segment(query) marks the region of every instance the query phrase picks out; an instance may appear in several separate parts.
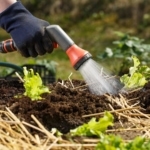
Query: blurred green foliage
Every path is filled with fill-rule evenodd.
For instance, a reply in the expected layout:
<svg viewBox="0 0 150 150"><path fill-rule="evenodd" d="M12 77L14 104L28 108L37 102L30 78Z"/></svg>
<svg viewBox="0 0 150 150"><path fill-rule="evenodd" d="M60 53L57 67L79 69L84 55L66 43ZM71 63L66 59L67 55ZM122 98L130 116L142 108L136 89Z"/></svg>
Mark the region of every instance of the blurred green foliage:
<svg viewBox="0 0 150 150"><path fill-rule="evenodd" d="M113 42L114 46L115 47L111 48L107 47L104 52L98 55L98 56L100 59L105 61L107 59L112 58L118 60L118 62L120 62L120 67L118 71L118 74L121 75L125 74L129 72L129 67L130 67L132 63L132 58L130 57L134 56L138 57L139 61L140 59L141 64L146 65L150 65L150 44L145 44L143 39L141 39L137 37L132 36L128 34L125 34L120 32L116 32L116 33L119 37L119 40L117 40ZM116 67L115 64L114 67ZM120 59L121 61L119 61Z"/></svg>

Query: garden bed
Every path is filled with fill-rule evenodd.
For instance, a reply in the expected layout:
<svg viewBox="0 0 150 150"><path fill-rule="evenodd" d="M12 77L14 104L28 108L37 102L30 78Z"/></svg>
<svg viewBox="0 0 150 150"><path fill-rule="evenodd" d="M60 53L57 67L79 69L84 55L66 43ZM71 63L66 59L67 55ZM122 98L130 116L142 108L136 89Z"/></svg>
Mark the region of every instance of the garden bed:
<svg viewBox="0 0 150 150"><path fill-rule="evenodd" d="M79 80L68 80L64 81L60 80L52 84L48 85L52 93L44 94L42 96L43 100L37 101L31 101L31 99L27 97L23 96L24 90L23 84L19 81L15 80L8 81L4 80L0 80L0 112L1 116L0 127L1 132L0 133L0 144L10 149L14 147L10 144L12 139L16 145L16 149L21 149L22 144L26 144L27 149L41 149L40 145L44 150L44 145L48 150L48 147L55 149L68 148L76 149L82 147L80 146L92 148L95 147L96 139L92 139L82 138L82 140L77 138L73 143L66 138L62 139L58 138L51 132L53 128L55 128L65 135L71 130L89 121L93 117L99 118L102 117L105 111L110 111L114 116L114 126L109 128L107 131L108 134L111 133L121 136L124 140L129 141L133 139L139 135L144 137L149 138L150 118L149 111L150 113L150 84L147 84L144 88L140 89L133 90L128 93L124 93L112 96L107 94L101 96L97 96L90 93L87 87L83 81ZM7 142L3 139L7 138L1 135L5 134L4 133L8 135Z"/></svg>

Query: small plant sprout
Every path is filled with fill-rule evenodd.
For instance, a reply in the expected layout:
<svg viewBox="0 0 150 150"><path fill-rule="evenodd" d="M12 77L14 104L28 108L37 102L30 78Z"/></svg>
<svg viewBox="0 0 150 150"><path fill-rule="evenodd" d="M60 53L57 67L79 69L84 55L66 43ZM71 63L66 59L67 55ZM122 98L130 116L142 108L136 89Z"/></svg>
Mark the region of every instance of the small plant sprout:
<svg viewBox="0 0 150 150"><path fill-rule="evenodd" d="M133 63L134 63L133 67L130 67L129 70L129 76L128 74L124 74L120 79L121 82L125 85L124 88L127 89L131 89L135 88L142 87L147 83L149 78L150 78L150 69L149 67L145 65L141 65L139 60L136 56L132 56Z"/></svg>
<svg viewBox="0 0 150 150"><path fill-rule="evenodd" d="M33 100L38 100L42 99L41 94L46 93L50 93L50 91L48 87L44 86L41 78L37 72L35 75L33 69L31 69L28 71L26 67L23 67L23 71L24 75L23 79L23 83L25 90L24 95L30 97L32 101Z"/></svg>
<svg viewBox="0 0 150 150"><path fill-rule="evenodd" d="M72 136L88 136L86 137L95 136L100 137L100 135L106 131L109 126L113 126L113 124L114 118L112 114L106 111L103 117L101 118L97 121L96 122L96 118L92 118L89 122L82 125L76 128L77 129L70 130Z"/></svg>

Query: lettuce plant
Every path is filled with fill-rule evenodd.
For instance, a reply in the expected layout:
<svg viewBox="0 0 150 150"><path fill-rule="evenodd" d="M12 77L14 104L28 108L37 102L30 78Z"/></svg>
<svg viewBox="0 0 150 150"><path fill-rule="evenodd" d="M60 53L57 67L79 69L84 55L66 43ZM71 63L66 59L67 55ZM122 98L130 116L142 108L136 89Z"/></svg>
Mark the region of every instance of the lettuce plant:
<svg viewBox="0 0 150 150"><path fill-rule="evenodd" d="M89 122L82 125L78 127L77 128L70 131L72 136L92 136L94 135L99 137L102 134L100 133L104 133L108 127L109 126L113 126L113 122L114 118L109 112L105 112L104 117L100 118L97 122L96 119L97 118L92 118Z"/></svg>
<svg viewBox="0 0 150 150"><path fill-rule="evenodd" d="M131 89L135 88L142 87L147 83L149 78L150 78L150 68L148 66L144 65L140 65L140 61L139 60L136 56L132 56L133 63L134 63L133 67L130 67L129 70L129 74L124 74L120 79L121 82L125 85L124 88L127 89Z"/></svg>
<svg viewBox="0 0 150 150"><path fill-rule="evenodd" d="M41 78L37 72L35 75L33 69L30 69L29 72L25 66L23 69L24 76L23 79L24 82L23 83L25 90L24 95L30 97L32 101L33 100L38 100L42 99L41 94L46 93L50 93L50 91L48 87L44 86Z"/></svg>

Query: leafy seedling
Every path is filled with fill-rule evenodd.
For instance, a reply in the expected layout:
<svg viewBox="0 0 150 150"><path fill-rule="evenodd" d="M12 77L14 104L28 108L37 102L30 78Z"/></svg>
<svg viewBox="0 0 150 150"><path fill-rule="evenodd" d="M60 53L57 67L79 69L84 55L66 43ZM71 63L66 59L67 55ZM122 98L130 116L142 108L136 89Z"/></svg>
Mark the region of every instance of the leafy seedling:
<svg viewBox="0 0 150 150"><path fill-rule="evenodd" d="M132 56L133 63L134 63L133 67L130 67L129 70L129 74L126 74L121 77L120 80L125 86L123 87L126 89L131 89L135 88L142 87L147 83L149 78L150 78L150 68L148 66L144 65L140 65L140 61L139 60L136 56Z"/></svg>
<svg viewBox="0 0 150 150"><path fill-rule="evenodd" d="M112 134L106 135L107 134L102 134L100 138L100 140L97 145L95 149L98 150L149 150L150 148L150 140L145 140L147 139L139 136L135 137L132 141L128 142L128 143L124 141L121 137L118 136L113 134L112 136Z"/></svg>
<svg viewBox="0 0 150 150"><path fill-rule="evenodd" d="M57 129L53 129L53 131L57 137L63 136L69 138L70 142L74 136L84 137L96 137L98 141L95 147L95 150L149 150L150 148L150 140L139 136L135 137L134 139L129 142L126 141L118 135L114 134L107 134L106 131L108 128L108 127L113 125L113 119L114 121L113 115L109 112L106 111L103 117L101 118L100 118L97 122L95 118L92 118L89 122L82 125L70 131L67 135L69 135L70 136L66 136L66 134L64 134L60 133Z"/></svg>
<svg viewBox="0 0 150 150"><path fill-rule="evenodd" d="M35 75L33 69L30 69L29 72L25 66L23 69L24 76L23 79L23 83L25 90L25 91L24 95L30 97L32 101L33 100L38 100L42 99L41 94L46 93L50 93L49 88L43 85L42 79L41 78L37 72Z"/></svg>
<svg viewBox="0 0 150 150"><path fill-rule="evenodd" d="M72 136L96 136L98 137L102 134L100 133L104 133L108 127L109 126L113 126L113 122L114 118L109 112L105 112L104 117L100 118L97 122L96 119L97 118L92 118L89 122L82 125L78 127L77 128L70 131Z"/></svg>

